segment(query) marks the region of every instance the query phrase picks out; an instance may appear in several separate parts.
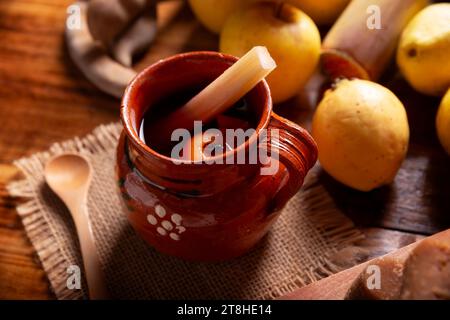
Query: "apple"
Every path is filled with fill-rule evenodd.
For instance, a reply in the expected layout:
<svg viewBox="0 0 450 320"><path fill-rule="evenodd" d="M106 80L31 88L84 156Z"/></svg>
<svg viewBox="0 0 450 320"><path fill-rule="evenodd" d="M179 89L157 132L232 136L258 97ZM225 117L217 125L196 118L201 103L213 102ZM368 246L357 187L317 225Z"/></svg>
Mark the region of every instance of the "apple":
<svg viewBox="0 0 450 320"><path fill-rule="evenodd" d="M235 12L227 19L220 35L220 51L240 57L250 50L254 46L266 46L272 56L277 63L277 67L267 78L272 94L272 98L275 103L284 101L298 94L313 73L319 61L321 42L319 31L314 23L307 15L297 8L287 3L265 2L257 2Z"/></svg>

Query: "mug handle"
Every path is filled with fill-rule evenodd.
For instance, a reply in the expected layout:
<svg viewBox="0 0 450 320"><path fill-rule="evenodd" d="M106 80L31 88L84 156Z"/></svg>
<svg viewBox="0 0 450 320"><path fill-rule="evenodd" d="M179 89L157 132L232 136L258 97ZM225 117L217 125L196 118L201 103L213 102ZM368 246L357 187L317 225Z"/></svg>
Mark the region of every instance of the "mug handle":
<svg viewBox="0 0 450 320"><path fill-rule="evenodd" d="M273 206L274 212L282 209L289 199L297 193L303 184L304 179L309 170L313 167L317 160L318 154L317 146L314 140L307 130L292 122L272 112L268 127L268 145L270 153L276 152L279 158L279 162L285 166L289 174L288 180L277 192L273 200ZM278 129L278 135L274 134L274 129Z"/></svg>

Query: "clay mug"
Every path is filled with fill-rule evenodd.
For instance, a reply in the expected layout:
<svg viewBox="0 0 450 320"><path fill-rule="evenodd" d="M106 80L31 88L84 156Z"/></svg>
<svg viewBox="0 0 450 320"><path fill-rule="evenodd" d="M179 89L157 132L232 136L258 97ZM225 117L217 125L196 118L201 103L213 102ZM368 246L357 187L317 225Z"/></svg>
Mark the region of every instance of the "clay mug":
<svg viewBox="0 0 450 320"><path fill-rule="evenodd" d="M262 163L250 164L216 163L210 164L178 163L166 155L160 154L144 143L139 137L140 124L145 112L162 100L187 88L209 84L235 62L238 58L214 52L194 52L176 55L151 65L136 76L127 87L121 104L121 119L124 128L118 144L116 169L121 194L128 219L137 233L159 252L188 260L205 261L219 261L233 258L244 254L261 240L279 216L288 200L298 192L307 173L317 160L317 148L315 142L305 129L273 113L269 85L263 80L246 95L246 100L257 121L255 132L245 143L223 154L224 157L235 156L239 152L250 150L258 140L259 136L266 132L266 140L272 155L277 154L278 169L270 175L261 174Z"/></svg>

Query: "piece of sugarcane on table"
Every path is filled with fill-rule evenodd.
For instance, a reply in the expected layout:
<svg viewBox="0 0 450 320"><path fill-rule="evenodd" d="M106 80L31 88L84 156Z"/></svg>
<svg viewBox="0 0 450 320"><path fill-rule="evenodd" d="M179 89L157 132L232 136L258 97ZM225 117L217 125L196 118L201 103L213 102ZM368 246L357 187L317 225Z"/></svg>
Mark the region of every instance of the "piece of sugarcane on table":
<svg viewBox="0 0 450 320"><path fill-rule="evenodd" d="M321 64L322 70L332 78L346 77L351 78L358 78L375 81L379 78L388 65L394 55L397 44L402 31L408 22L423 8L428 4L428 0L352 0L325 37L322 45Z"/></svg>

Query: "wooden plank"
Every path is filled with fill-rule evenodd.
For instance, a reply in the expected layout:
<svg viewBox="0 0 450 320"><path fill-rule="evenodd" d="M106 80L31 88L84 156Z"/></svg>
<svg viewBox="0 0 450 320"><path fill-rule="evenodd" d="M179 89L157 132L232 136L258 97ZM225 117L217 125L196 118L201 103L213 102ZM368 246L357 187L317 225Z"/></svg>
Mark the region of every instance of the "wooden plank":
<svg viewBox="0 0 450 320"><path fill-rule="evenodd" d="M334 256L330 257L333 262L342 270L350 268L367 261L390 253L424 238L426 236L399 231L373 227L371 228L364 228L360 229L365 237L361 240L336 252Z"/></svg>
<svg viewBox="0 0 450 320"><path fill-rule="evenodd" d="M0 299L27 299L25 300L33 299L37 299L41 300L46 299L54 299L54 296L50 290L49 285L44 272L41 268L33 267L23 267L16 264L6 264L0 261Z"/></svg>
<svg viewBox="0 0 450 320"><path fill-rule="evenodd" d="M15 208L20 200L10 197L4 186L11 180L21 176L18 170L15 166L11 165L0 164L0 299L50 299L54 297L50 290L48 281L33 247L26 236L23 226Z"/></svg>
<svg viewBox="0 0 450 320"><path fill-rule="evenodd" d="M0 227L0 299L48 299L53 297L44 271L41 266L33 248L26 238L23 229L13 230ZM4 213L0 209L0 214Z"/></svg>

